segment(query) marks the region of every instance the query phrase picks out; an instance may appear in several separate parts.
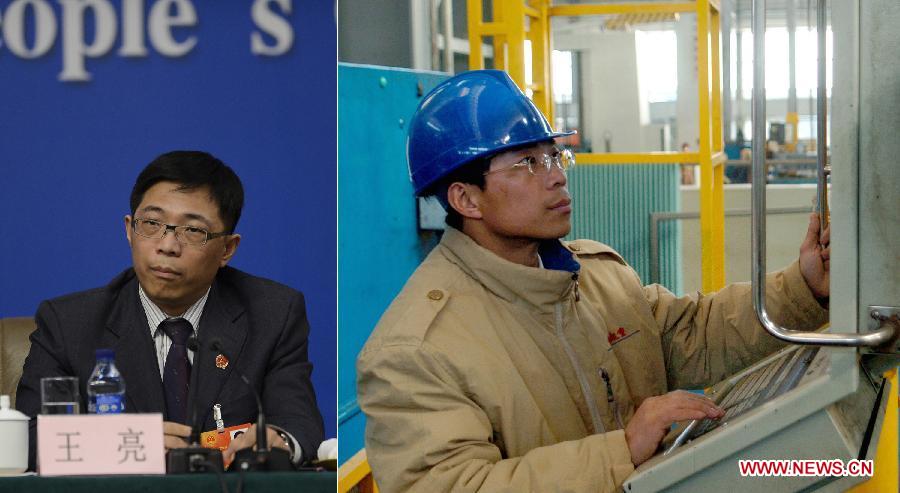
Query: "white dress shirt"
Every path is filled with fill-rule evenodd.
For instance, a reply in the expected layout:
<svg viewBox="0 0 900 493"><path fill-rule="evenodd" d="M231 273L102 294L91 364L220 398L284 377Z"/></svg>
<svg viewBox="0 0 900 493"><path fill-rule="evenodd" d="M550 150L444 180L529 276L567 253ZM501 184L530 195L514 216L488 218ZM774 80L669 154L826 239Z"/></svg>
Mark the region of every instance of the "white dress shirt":
<svg viewBox="0 0 900 493"><path fill-rule="evenodd" d="M194 336L198 336L199 322L209 294L209 290L182 314L178 316L169 316L153 302L149 298L139 283L139 296L144 310L151 336L154 341L161 380L163 379L166 358L173 341L159 326L164 320L181 318L186 320L192 327ZM187 350L189 361L193 363L194 351Z"/></svg>

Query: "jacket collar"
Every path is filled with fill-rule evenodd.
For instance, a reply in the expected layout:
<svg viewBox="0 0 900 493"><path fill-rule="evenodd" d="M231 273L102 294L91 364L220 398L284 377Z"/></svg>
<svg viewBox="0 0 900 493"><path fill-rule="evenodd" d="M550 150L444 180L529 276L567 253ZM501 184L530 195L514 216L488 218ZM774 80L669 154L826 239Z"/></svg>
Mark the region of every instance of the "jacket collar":
<svg viewBox="0 0 900 493"><path fill-rule="evenodd" d="M524 266L506 260L479 245L467 235L451 227L447 227L439 246L445 257L494 294L511 303L530 305L542 312L552 312L554 304L569 296L574 284L574 279L580 267L571 252L558 240L549 240L540 245L539 250L545 269Z"/></svg>
<svg viewBox="0 0 900 493"><path fill-rule="evenodd" d="M234 367L243 348L249 327L247 317L243 316L245 308L238 295L223 278L233 273L234 269L226 267L219 271L210 289L209 296L199 323L200 350L195 354L189 395L188 410L192 409L193 401L197 399L200 423L204 423L224 383ZM128 269L113 280L107 288L118 293L107 320L107 328L115 338L116 364L127 384L127 409L131 412L164 412L165 407L163 389L157 362L155 348L138 294L138 282L133 269ZM215 338L222 342L223 352L213 352L208 344ZM231 361L224 368L217 366L216 358L221 353Z"/></svg>
<svg viewBox="0 0 900 493"><path fill-rule="evenodd" d="M199 337L201 349L195 352L188 401L188 410L192 409L196 402L198 413L198 422L203 429L208 429L204 424L209 420L213 404L218 397L225 383L238 361L250 328L248 319L244 314L245 308L238 295L227 281L222 279L234 269L227 267L220 270L211 288L208 301L199 323ZM222 344L222 351L213 351L210 347L210 343L217 338Z"/></svg>
<svg viewBox="0 0 900 493"><path fill-rule="evenodd" d="M128 269L113 280L107 287L115 295L107 321L107 328L114 336L115 363L126 383L126 409L130 412L164 412L165 407L163 389L157 362L155 348L138 294L138 281L133 269Z"/></svg>

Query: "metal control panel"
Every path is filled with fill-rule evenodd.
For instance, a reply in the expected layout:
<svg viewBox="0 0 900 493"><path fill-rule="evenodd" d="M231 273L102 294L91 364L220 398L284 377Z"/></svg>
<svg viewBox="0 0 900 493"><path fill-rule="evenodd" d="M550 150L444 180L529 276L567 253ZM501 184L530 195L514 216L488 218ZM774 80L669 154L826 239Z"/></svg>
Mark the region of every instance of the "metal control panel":
<svg viewBox="0 0 900 493"><path fill-rule="evenodd" d="M792 347L768 358L711 388L707 393L726 413L721 419L711 419L695 420L676 428L664 441L665 455L669 455L679 447L692 441L720 427L725 427L748 412L792 390L802 382L824 375L828 365L828 354L817 347Z"/></svg>
<svg viewBox="0 0 900 493"><path fill-rule="evenodd" d="M738 462L743 459L778 460L830 460L873 459L883 429L885 437L897 434L896 389L891 389L891 380L879 378L882 372L900 364L900 270L895 252L900 251L900 168L895 165L900 152L897 109L900 104L900 36L895 29L883 28L900 24L900 4L895 0L844 2L820 0L816 7L828 5L833 36L833 61L835 68L829 108L828 150L819 149L821 197L829 186L831 223L830 324L825 332L797 332L777 325L765 312L765 209L765 175L753 180L754 192L754 306L761 323L772 336L796 344L711 387L708 392L727 412L721 421L703 420L682 424L665 438L661 452L640 466L622 485L625 492L742 492L845 491L867 478L815 476L742 477ZM766 36L754 36L754 130L765 121L764 70L764 45L755 43ZM754 33L765 27L764 0L752 0ZM821 119L818 132L825 135L824 58L820 57ZM754 150L754 176L765 168L758 148ZM886 485L878 491L898 491L895 472ZM826 13L818 11L819 25L825 25ZM888 462L896 466L897 456L888 454ZM820 198L819 210L830 211Z"/></svg>
<svg viewBox="0 0 900 493"><path fill-rule="evenodd" d="M880 397L877 387L853 364L852 371L841 369L846 362L846 349L791 346L716 384L705 392L727 411L720 420L697 420L680 424L663 441L663 452L641 465L622 487L626 492L682 491L687 492L717 491L740 492L825 490L842 491L862 478L844 478L840 481L821 477L741 477L738 464L740 459L795 459L846 460L858 458L859 450L870 450L865 458L872 458L870 440L877 439L881 422L874 417L883 412L888 402ZM843 375L857 379L853 391L836 398L849 385Z"/></svg>

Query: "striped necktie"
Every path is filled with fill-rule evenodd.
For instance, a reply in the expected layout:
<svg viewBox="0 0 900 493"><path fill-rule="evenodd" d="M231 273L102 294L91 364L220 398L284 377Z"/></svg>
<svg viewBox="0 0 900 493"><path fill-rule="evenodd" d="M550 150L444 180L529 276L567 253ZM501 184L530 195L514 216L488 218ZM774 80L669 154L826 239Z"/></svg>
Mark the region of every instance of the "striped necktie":
<svg viewBox="0 0 900 493"><path fill-rule="evenodd" d="M165 395L166 413L166 421L170 421L187 424L187 402L191 372L191 364L188 358L186 343L188 339L193 333L193 329L190 323L182 318L164 320L160 325L160 329L166 333L172 342L166 357L163 375L163 383Z"/></svg>

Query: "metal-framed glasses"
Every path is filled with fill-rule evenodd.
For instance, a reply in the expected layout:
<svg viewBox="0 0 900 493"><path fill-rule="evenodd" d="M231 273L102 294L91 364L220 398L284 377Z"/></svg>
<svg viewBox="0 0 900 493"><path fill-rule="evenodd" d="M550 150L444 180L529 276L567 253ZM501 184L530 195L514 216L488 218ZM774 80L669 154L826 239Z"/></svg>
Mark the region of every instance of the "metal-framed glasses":
<svg viewBox="0 0 900 493"><path fill-rule="evenodd" d="M183 226L166 224L156 220L140 218L134 218L132 221L132 228L135 233L141 236L152 239L160 239L166 236L169 231L173 231L175 238L179 243L195 246L203 246L211 239L229 235L231 233L225 232L220 232L214 233L202 228L191 226Z"/></svg>
<svg viewBox="0 0 900 493"><path fill-rule="evenodd" d="M553 155L543 154L539 159L532 156L527 156L518 162L510 166L504 168L483 172L484 176L520 168L527 168L531 175L540 176L544 176L549 174L554 166L565 173L576 164L574 155L569 149L557 150Z"/></svg>

